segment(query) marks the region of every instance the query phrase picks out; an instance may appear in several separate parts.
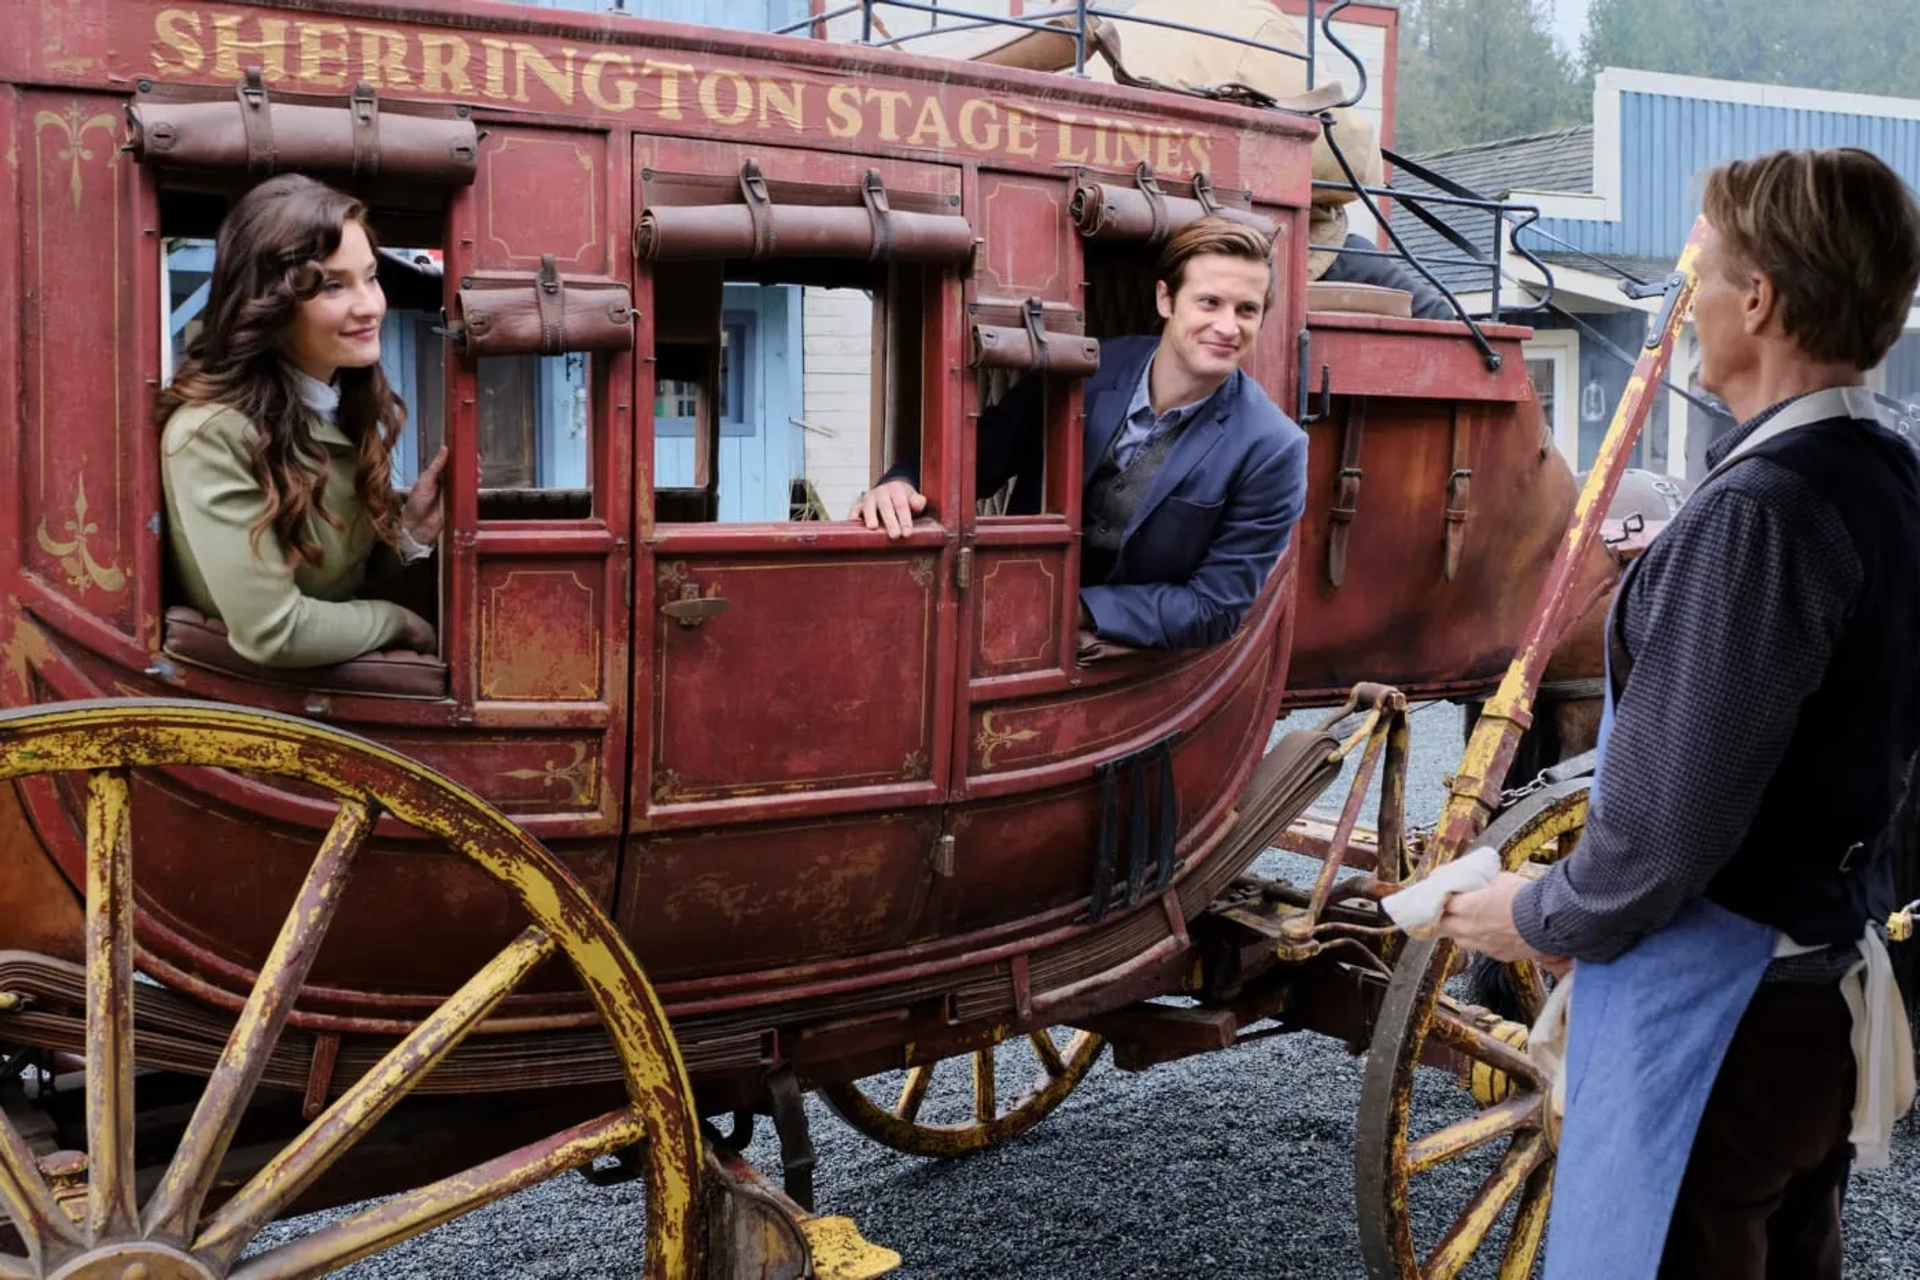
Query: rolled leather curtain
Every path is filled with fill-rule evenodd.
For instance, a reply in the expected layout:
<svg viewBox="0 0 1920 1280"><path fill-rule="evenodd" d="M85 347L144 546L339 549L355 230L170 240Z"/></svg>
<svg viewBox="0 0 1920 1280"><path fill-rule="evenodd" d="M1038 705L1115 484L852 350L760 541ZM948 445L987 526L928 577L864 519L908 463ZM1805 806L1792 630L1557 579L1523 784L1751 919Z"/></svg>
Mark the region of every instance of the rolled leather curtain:
<svg viewBox="0 0 1920 1280"><path fill-rule="evenodd" d="M1142 188L1121 182L1089 183L1078 185L1070 203L1069 215L1083 236L1094 240L1157 243L1179 229L1209 214L1209 209L1196 198L1166 194L1159 200L1164 212L1164 225L1157 225L1155 202ZM1211 213L1257 229L1270 238L1277 232L1274 222L1263 215L1228 206L1216 206Z"/></svg>
<svg viewBox="0 0 1920 1280"><path fill-rule="evenodd" d="M774 203L764 208L765 231L756 226L754 211L745 202L708 205L660 205L643 211L635 233L638 256L647 262L710 259L814 258L914 262L964 261L973 251L974 237L970 223L962 216L895 211L885 215L886 230L876 238L876 222L865 206L818 206Z"/></svg>
<svg viewBox="0 0 1920 1280"><path fill-rule="evenodd" d="M1035 348L1032 332L1027 327L997 326L976 324L971 327L970 365L975 368L1000 369L1034 369L1042 367L1041 355ZM1099 366L1099 345L1096 339L1065 332L1043 331L1045 367L1049 373L1085 377L1095 373Z"/></svg>
<svg viewBox="0 0 1920 1280"><path fill-rule="evenodd" d="M459 351L470 357L518 355L557 355L569 352L626 351L634 344L634 318L628 286L616 281L571 279L558 276L550 254L536 274L467 277L455 297L450 328Z"/></svg>
<svg viewBox="0 0 1920 1280"><path fill-rule="evenodd" d="M255 70L233 95L201 100L146 98L128 104L129 150L139 163L180 168L245 171L257 179L288 171L343 175L359 180L385 177L440 186L471 185L477 172L478 132L465 108L408 103L381 103L365 83L340 99L271 94L259 82Z"/></svg>

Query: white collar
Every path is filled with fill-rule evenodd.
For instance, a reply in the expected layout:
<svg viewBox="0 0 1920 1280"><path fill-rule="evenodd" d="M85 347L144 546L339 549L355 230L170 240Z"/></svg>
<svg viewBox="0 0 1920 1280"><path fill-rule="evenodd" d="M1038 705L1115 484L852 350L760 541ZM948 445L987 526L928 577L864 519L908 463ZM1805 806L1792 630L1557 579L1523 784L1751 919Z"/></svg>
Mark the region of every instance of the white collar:
<svg viewBox="0 0 1920 1280"><path fill-rule="evenodd" d="M287 368L297 394L303 405L330 424L336 422L341 392L336 385L318 380L292 364L287 364Z"/></svg>

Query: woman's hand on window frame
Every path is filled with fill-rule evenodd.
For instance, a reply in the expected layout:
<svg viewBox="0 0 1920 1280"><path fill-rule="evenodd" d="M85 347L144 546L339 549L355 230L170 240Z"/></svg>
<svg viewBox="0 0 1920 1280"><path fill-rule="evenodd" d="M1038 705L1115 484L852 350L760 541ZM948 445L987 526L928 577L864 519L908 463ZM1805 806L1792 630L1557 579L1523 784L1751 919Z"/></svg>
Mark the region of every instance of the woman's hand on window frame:
<svg viewBox="0 0 1920 1280"><path fill-rule="evenodd" d="M449 456L448 448L444 444L434 457L420 473L408 496L401 513L401 523L406 532L419 544L430 547L438 541L444 520L440 489L440 479Z"/></svg>

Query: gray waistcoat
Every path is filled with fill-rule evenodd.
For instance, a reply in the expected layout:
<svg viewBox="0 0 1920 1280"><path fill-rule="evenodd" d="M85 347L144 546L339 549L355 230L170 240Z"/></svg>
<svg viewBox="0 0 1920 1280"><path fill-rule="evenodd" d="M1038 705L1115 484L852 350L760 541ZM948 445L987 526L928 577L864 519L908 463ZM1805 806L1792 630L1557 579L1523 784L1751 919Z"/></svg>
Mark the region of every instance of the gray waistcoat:
<svg viewBox="0 0 1920 1280"><path fill-rule="evenodd" d="M1114 464L1114 447L1120 437L1118 432L1091 474L1083 498L1083 542L1081 580L1083 584L1107 583L1115 569L1124 534L1178 440L1194 418L1174 429L1161 434L1139 449L1123 471Z"/></svg>

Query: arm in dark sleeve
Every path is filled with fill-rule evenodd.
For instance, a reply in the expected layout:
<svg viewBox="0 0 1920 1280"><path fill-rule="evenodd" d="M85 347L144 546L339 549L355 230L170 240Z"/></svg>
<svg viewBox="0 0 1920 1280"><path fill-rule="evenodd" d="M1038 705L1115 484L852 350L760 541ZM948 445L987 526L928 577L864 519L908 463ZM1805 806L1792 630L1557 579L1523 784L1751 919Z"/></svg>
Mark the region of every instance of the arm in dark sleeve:
<svg viewBox="0 0 1920 1280"><path fill-rule="evenodd" d="M995 403L981 412L976 433L976 495L983 497L995 493L1031 459L1037 461L1043 448L1045 386L1050 379L1032 371ZM918 451L898 461L878 482L904 478L918 488L921 482Z"/></svg>
<svg viewBox="0 0 1920 1280"><path fill-rule="evenodd" d="M1619 699L1584 833L1573 854L1517 894L1513 919L1523 938L1540 953L1607 960L1669 922L1683 903L1698 896L1740 845L1795 730L1801 705L1822 681L1862 575L1837 513L1791 478L1804 500L1796 505L1718 486L1695 498L1648 551L1625 600L1625 638L1634 662Z"/></svg>
<svg viewBox="0 0 1920 1280"><path fill-rule="evenodd" d="M1186 583L1098 584L1082 588L1081 595L1100 637L1129 646L1174 649L1203 647L1228 640L1247 613L1277 561L1305 504L1307 437L1295 427L1285 442L1253 460L1227 499L1222 517L1202 562Z"/></svg>
<svg viewBox="0 0 1920 1280"><path fill-rule="evenodd" d="M1443 294L1416 271L1398 259L1343 251L1337 255L1322 279L1329 282L1356 283L1403 290L1412 294L1411 313L1414 318L1451 320L1458 319L1456 311ZM1349 235L1345 247L1373 251L1378 246L1360 235Z"/></svg>

